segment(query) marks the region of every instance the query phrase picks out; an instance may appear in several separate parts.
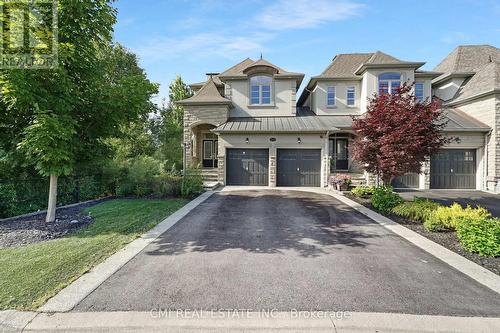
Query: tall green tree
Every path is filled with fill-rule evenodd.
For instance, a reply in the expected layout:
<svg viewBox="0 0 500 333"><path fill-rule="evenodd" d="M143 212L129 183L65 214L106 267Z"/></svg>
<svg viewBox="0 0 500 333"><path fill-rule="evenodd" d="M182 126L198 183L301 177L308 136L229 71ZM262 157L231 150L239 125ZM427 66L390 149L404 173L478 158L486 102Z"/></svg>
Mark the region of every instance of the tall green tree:
<svg viewBox="0 0 500 333"><path fill-rule="evenodd" d="M118 135L122 124L126 124L147 114L153 109L149 98L157 92L157 86L147 80L145 73L138 65L136 57L121 46L112 44L113 26L116 20L116 12L110 0L60 0L58 5L59 35L58 45L59 53L59 64L55 69L39 70L21 69L1 70L0 75L0 129L0 145L13 156L24 160L26 164L33 165L41 175L50 177L50 183L47 222L54 221L57 195L57 181L59 176L69 174L76 165L106 153L105 139Z"/></svg>
<svg viewBox="0 0 500 333"><path fill-rule="evenodd" d="M184 111L183 107L175 104L175 102L192 96L192 92L188 85L183 82L181 76L177 76L169 86L169 101L162 104L159 109L160 118L156 126L157 139L159 146L159 158L163 160L168 168L173 168L179 170L182 168L182 155L183 151L182 147L183 137L183 121Z"/></svg>

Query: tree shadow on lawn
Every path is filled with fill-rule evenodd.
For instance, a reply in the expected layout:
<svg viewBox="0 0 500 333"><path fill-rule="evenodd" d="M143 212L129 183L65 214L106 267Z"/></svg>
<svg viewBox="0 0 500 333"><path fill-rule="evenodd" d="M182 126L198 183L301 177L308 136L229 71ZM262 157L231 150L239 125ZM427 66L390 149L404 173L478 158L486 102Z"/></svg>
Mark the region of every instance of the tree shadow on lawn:
<svg viewBox="0 0 500 333"><path fill-rule="evenodd" d="M99 236L118 235L140 235L153 227L165 218L183 206L188 201L183 199L154 199L121 198L110 200L105 200L93 203L86 203L70 208L58 208L56 215L56 222L46 223L44 214L28 217L21 217L0 223L0 248L7 248L42 243L46 241L65 238L90 238Z"/></svg>
<svg viewBox="0 0 500 333"><path fill-rule="evenodd" d="M349 248L364 248L373 244L371 240L388 234L374 222L342 203L329 196L314 193L289 191L246 191L244 192L222 192L216 194L201 205L153 243L155 249L147 252L148 255L178 255L193 252L217 252L236 249L263 254L281 253L287 250L294 250L304 257L315 257L334 254L339 250Z"/></svg>

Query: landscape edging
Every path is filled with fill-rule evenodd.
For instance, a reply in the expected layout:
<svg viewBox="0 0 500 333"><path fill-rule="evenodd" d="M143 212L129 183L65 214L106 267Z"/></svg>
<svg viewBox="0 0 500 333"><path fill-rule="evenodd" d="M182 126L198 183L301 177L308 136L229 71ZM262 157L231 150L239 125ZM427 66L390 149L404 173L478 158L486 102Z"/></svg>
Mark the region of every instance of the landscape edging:
<svg viewBox="0 0 500 333"><path fill-rule="evenodd" d="M97 203L106 200L114 198L116 196L107 196L105 197L99 198L81 202L66 205L57 207L56 210L69 208L76 207L80 205L82 205L92 203ZM47 210L43 210L35 212L20 215L11 217L5 218L0 219L0 223L9 221L17 219L36 216L46 214Z"/></svg>

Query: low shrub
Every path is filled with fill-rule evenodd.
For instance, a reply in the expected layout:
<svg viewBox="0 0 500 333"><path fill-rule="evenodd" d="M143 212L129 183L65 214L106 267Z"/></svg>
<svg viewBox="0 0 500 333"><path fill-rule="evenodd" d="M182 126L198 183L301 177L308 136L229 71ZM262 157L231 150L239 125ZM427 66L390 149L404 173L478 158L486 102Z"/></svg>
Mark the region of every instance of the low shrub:
<svg viewBox="0 0 500 333"><path fill-rule="evenodd" d="M381 212L387 213L391 211L395 207L404 202L404 200L398 194L394 192L392 187L380 186L382 187L376 187L373 192L371 199L371 202L374 208Z"/></svg>
<svg viewBox="0 0 500 333"><path fill-rule="evenodd" d="M374 191L375 187L373 186L360 186L362 187L357 187L352 189L351 192L354 196L366 198L372 195Z"/></svg>
<svg viewBox="0 0 500 333"><path fill-rule="evenodd" d="M170 173L165 173L167 174L162 174L155 177L154 181L153 190L154 194L161 197L176 197L180 196L181 192L182 177L178 175Z"/></svg>
<svg viewBox="0 0 500 333"><path fill-rule="evenodd" d="M411 220L423 223L433 211L437 209L440 206L437 203L428 199L415 198L413 201L408 202L404 202L398 205L392 209L393 213Z"/></svg>
<svg viewBox="0 0 500 333"><path fill-rule="evenodd" d="M181 196L184 198L190 198L195 196L203 192L203 182L201 172L199 169L191 169L186 171L186 175L183 177L181 185Z"/></svg>
<svg viewBox="0 0 500 333"><path fill-rule="evenodd" d="M461 219L466 218L475 219L490 218L491 214L485 209L481 207L473 208L469 206L463 208L459 203L455 203L448 207L440 206L429 215L424 222L425 229L429 231L443 231L456 230L457 227Z"/></svg>
<svg viewBox="0 0 500 333"><path fill-rule="evenodd" d="M480 217L473 217L469 216L467 217L462 217L457 226L457 236L462 246L469 251L477 253L483 256L500 256L500 221L498 218Z"/></svg>

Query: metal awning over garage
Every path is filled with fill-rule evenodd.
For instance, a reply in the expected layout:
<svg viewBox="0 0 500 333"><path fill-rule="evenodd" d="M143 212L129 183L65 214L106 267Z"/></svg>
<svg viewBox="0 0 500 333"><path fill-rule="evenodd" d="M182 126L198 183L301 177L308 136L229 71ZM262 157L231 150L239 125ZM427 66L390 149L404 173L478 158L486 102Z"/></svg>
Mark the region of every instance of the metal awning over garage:
<svg viewBox="0 0 500 333"><path fill-rule="evenodd" d="M219 126L212 131L216 133L246 133L250 132L263 133L290 133L303 132L318 133L332 131L352 130L353 117L348 115L338 115L318 116L309 111L300 111L297 116L256 117L239 117L229 118L227 122ZM490 127L465 113L457 109L448 109L444 112L446 124L444 132L488 132Z"/></svg>

